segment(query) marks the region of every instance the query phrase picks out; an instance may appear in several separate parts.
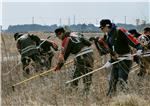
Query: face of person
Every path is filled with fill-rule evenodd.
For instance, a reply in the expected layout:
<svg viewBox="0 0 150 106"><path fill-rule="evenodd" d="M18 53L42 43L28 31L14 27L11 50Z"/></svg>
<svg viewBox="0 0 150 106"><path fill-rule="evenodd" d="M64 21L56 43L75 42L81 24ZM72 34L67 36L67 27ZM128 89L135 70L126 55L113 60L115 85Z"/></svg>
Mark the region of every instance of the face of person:
<svg viewBox="0 0 150 106"><path fill-rule="evenodd" d="M63 35L62 31L61 33L57 34L57 36L61 41L63 36Z"/></svg>
<svg viewBox="0 0 150 106"><path fill-rule="evenodd" d="M143 34L150 36L150 31L148 31Z"/></svg>
<svg viewBox="0 0 150 106"><path fill-rule="evenodd" d="M107 35L107 33L108 33L110 29L109 30L108 26L103 26L105 27L100 27L101 31Z"/></svg>

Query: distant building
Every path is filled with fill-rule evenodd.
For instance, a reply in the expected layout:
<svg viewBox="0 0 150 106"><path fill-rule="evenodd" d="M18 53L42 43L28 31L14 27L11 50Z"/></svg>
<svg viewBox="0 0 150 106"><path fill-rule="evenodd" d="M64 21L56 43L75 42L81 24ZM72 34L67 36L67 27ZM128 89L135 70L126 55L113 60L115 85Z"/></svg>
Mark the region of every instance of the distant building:
<svg viewBox="0 0 150 106"><path fill-rule="evenodd" d="M141 22L142 25L146 25L146 20L142 20L142 24Z"/></svg>
<svg viewBox="0 0 150 106"><path fill-rule="evenodd" d="M136 26L138 26L140 22L140 19L136 19Z"/></svg>

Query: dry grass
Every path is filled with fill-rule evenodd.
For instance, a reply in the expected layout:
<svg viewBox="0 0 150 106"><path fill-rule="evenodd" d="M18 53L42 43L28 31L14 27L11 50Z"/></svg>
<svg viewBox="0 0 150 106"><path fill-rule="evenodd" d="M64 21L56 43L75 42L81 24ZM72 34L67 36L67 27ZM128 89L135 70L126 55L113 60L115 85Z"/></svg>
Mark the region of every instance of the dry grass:
<svg viewBox="0 0 150 106"><path fill-rule="evenodd" d="M136 72L131 73L129 76L129 91L125 94L118 94L118 96L113 96L115 97L110 98L106 96L106 92L108 87L107 77L108 73L107 74L106 70L99 71L93 74L93 84L91 85L91 89L89 95L83 95L82 91L83 87L82 80L80 80L79 87L77 91L70 92L70 86L63 83L71 78L73 66L68 66L68 70L64 68L61 72L54 73L50 73L47 76L38 78L16 87L14 91L16 92L12 91L11 85L22 80L23 80L21 65L19 65L16 69L9 73L10 74L4 75L8 72L18 63L18 59L13 61L7 61L2 63L2 72L1 70L2 76L2 106L148 106L150 103L150 82L150 76L146 76L142 78L140 78L136 76ZM4 42L3 40L2 45L6 47L2 47L2 56L5 56L5 54L13 54L11 53L17 54L17 51L15 47L15 41L14 41L12 36L3 35ZM95 51L95 60L99 59L98 60L102 63L99 63L95 64L95 68L99 67L102 65L104 58L100 58L97 52L93 45L93 47ZM54 58L53 65L57 62L55 60L57 57L57 51L56 54ZM43 34L41 33L36 33L42 38L43 38ZM58 43L58 39L52 38L50 39L55 39ZM8 45L11 43L11 47L10 49Z"/></svg>
<svg viewBox="0 0 150 106"><path fill-rule="evenodd" d="M112 103L111 101L110 106L150 106L149 102L142 97L139 96L135 94L130 94L124 95L126 94L120 94L122 95L118 95L118 96L113 98Z"/></svg>

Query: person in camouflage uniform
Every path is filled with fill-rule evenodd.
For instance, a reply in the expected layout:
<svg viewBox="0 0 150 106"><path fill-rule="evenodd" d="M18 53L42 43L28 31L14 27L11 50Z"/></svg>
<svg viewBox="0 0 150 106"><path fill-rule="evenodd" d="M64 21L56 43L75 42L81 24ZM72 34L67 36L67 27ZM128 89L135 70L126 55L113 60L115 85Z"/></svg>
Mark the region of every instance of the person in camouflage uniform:
<svg viewBox="0 0 150 106"><path fill-rule="evenodd" d="M17 42L17 48L19 52L21 55L21 61L23 65L23 70L27 73L25 74L30 74L30 70L25 68L27 67L25 66L28 66L30 61L30 57L35 63L42 65L43 65L43 64L40 59L39 56L40 58L40 54L37 48L36 49L36 45L40 43L40 38L34 35L30 35L27 33L16 33L15 32L14 37Z"/></svg>
<svg viewBox="0 0 150 106"><path fill-rule="evenodd" d="M150 27L145 27L143 31L145 32L143 32L146 38L147 44L146 46L149 51L150 49Z"/></svg>
<svg viewBox="0 0 150 106"><path fill-rule="evenodd" d="M138 37L138 39L142 46L144 50L144 54L149 54L150 52L150 28L149 27L145 27L144 30L143 34L140 34L142 35ZM147 57L141 57L141 63L143 66L138 74L139 76L143 76L147 74L150 74L149 67L150 69L149 65L150 61L150 56L145 56Z"/></svg>
<svg viewBox="0 0 150 106"><path fill-rule="evenodd" d="M142 60L140 56L135 55L133 58L133 59L140 67L140 69L137 75L139 76L143 76L143 75L145 72L145 67L142 61L140 60ZM129 32L129 33L133 35L133 37L135 37L138 41L138 39L142 34L139 33L139 31L138 33L136 29L132 29L127 31ZM133 54L137 51L136 50L135 48L132 48L132 52Z"/></svg>
<svg viewBox="0 0 150 106"><path fill-rule="evenodd" d="M75 70L73 74L73 79L87 73L92 71L93 69L94 62L93 55L93 50L88 46L91 46L91 43L86 39L85 39L83 35L71 32L66 32L64 28L62 27L58 28L55 31L56 36L61 40L62 40L62 47L59 58L57 59L59 60L57 65L55 69L55 71L60 70L64 63L64 61L66 61L70 54L74 54L75 56L74 60ZM84 88L83 92L84 91L87 94L89 92L90 86L92 82L92 74L83 78ZM71 85L72 87L76 89L78 85L79 80L77 80L71 83Z"/></svg>

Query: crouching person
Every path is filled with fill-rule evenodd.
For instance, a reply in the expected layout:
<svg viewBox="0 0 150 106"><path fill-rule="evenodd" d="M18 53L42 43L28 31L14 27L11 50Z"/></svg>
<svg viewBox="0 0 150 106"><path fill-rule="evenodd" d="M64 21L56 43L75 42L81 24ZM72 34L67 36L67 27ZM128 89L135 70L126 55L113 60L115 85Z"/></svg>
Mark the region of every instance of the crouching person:
<svg viewBox="0 0 150 106"><path fill-rule="evenodd" d="M43 65L39 57L40 57L40 53L38 51L36 47L36 44L39 43L40 39L36 36L27 34L28 33L16 33L15 32L14 37L17 42L17 48L19 52L21 55L21 61L23 65L23 70L24 70L26 74L30 74L30 70L27 68L25 67L29 65L30 59L31 58L34 62L38 64Z"/></svg>
<svg viewBox="0 0 150 106"><path fill-rule="evenodd" d="M75 56L74 60L75 70L73 75L73 79L89 72L92 71L93 67L94 60L93 59L93 50L88 46L91 46L91 43L82 36L79 35L75 33L70 33L66 32L64 28L62 27L58 28L55 31L56 36L61 40L62 40L62 48L60 54L58 61L59 59L59 61L56 68L55 67L55 71L60 70L64 63L67 59L70 54L74 54ZM90 86L92 82L92 74L83 78L84 88L85 93L87 94L89 92ZM77 88L79 80L77 80L71 83L71 84L73 88Z"/></svg>

